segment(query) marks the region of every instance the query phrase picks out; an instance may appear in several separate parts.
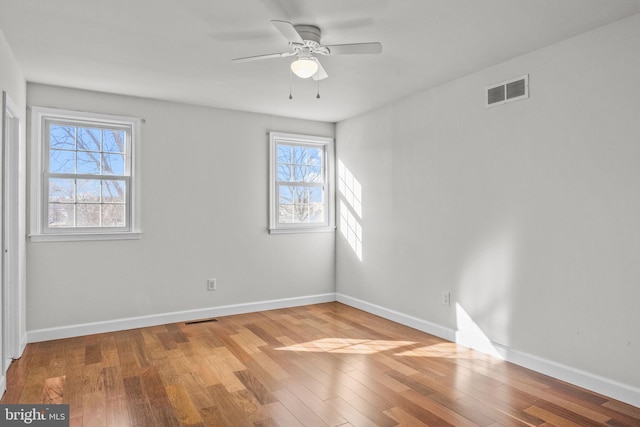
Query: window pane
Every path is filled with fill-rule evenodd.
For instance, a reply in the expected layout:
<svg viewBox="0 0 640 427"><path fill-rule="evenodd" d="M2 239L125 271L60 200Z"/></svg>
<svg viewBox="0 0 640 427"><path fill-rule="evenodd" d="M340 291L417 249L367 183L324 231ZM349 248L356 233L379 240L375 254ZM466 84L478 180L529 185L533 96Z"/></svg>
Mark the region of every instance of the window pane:
<svg viewBox="0 0 640 427"><path fill-rule="evenodd" d="M103 154L103 174L108 175L124 176L124 165L125 161L124 159L124 155L118 154Z"/></svg>
<svg viewBox="0 0 640 427"><path fill-rule="evenodd" d="M66 204L50 203L49 206L48 219L49 227L56 228L75 227L75 220L74 209L75 205L71 204Z"/></svg>
<svg viewBox="0 0 640 427"><path fill-rule="evenodd" d="M100 174L100 161L101 157L100 153L94 152L78 152L77 155L78 158L77 163L77 173L84 174Z"/></svg>
<svg viewBox="0 0 640 427"><path fill-rule="evenodd" d="M311 204L309 207L309 222L316 222L320 223L324 222L324 205L320 204Z"/></svg>
<svg viewBox="0 0 640 427"><path fill-rule="evenodd" d="M308 164L314 166L321 166L322 164L322 154L323 150L319 148L309 148L308 151Z"/></svg>
<svg viewBox="0 0 640 427"><path fill-rule="evenodd" d="M99 203L101 200L101 191L100 180L95 180L79 179L77 182L77 201L86 203L88 202Z"/></svg>
<svg viewBox="0 0 640 427"><path fill-rule="evenodd" d="M295 205L294 214L294 222L299 223L309 222L308 221L308 216L309 214L308 209L308 205L306 204L297 204Z"/></svg>
<svg viewBox="0 0 640 427"><path fill-rule="evenodd" d="M321 183L323 182L323 178L322 167L317 166L313 166L308 168L308 174L305 181L307 182L316 183Z"/></svg>
<svg viewBox="0 0 640 427"><path fill-rule="evenodd" d="M75 190L75 186L74 179L65 179L49 178L49 202L74 202Z"/></svg>
<svg viewBox="0 0 640 427"><path fill-rule="evenodd" d="M278 165L278 181L290 181L291 179L291 166L285 165Z"/></svg>
<svg viewBox="0 0 640 427"><path fill-rule="evenodd" d="M293 188L288 186L280 185L279 188L279 203L284 204L289 204L293 203Z"/></svg>
<svg viewBox="0 0 640 427"><path fill-rule="evenodd" d="M124 181L110 180L102 180L102 202L120 203L125 203L126 188L126 184Z"/></svg>
<svg viewBox="0 0 640 427"><path fill-rule="evenodd" d="M103 130L103 152L126 153L126 141L125 132L121 130Z"/></svg>
<svg viewBox="0 0 640 427"><path fill-rule="evenodd" d="M102 207L102 227L125 227L125 206L121 204L103 204Z"/></svg>
<svg viewBox="0 0 640 427"><path fill-rule="evenodd" d="M310 187L309 190L309 202L312 203L322 203L324 202L323 197L323 192L322 188L318 187Z"/></svg>
<svg viewBox="0 0 640 427"><path fill-rule="evenodd" d="M293 148L294 163L300 165L306 165L307 163L307 148L303 147L295 146Z"/></svg>
<svg viewBox="0 0 640 427"><path fill-rule="evenodd" d="M294 172L293 181L296 182L305 182L306 180L307 171L307 167L305 166L294 166Z"/></svg>
<svg viewBox="0 0 640 427"><path fill-rule="evenodd" d="M308 203L309 199L309 189L308 187L304 187L296 186L298 187L293 187L294 191L294 202L298 204Z"/></svg>
<svg viewBox="0 0 640 427"><path fill-rule="evenodd" d="M78 204L76 210L77 208L77 227L100 227L100 204Z"/></svg>
<svg viewBox="0 0 640 427"><path fill-rule="evenodd" d="M281 204L279 207L279 222L282 223L293 223L294 217L294 206L292 205L287 205Z"/></svg>
<svg viewBox="0 0 640 427"><path fill-rule="evenodd" d="M75 173L75 151L57 150L50 150L49 167L49 171L52 173Z"/></svg>
<svg viewBox="0 0 640 427"><path fill-rule="evenodd" d="M87 151L101 151L101 130L93 128L77 128L77 149Z"/></svg>
<svg viewBox="0 0 640 427"><path fill-rule="evenodd" d="M49 128L50 132L49 147L52 149L64 149L75 150L75 127L71 126L66 126L51 124Z"/></svg>
<svg viewBox="0 0 640 427"><path fill-rule="evenodd" d="M291 163L291 156L292 148L291 146L283 145L278 145L277 149L278 153L278 163Z"/></svg>

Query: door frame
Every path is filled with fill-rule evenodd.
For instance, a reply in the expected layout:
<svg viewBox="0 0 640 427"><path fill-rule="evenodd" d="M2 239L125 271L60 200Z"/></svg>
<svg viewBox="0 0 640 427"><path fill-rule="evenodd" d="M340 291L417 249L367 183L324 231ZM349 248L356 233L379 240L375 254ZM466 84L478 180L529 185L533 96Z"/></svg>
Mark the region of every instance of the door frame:
<svg viewBox="0 0 640 427"><path fill-rule="evenodd" d="M19 166L20 116L18 108L7 94L3 91L2 102L2 118L3 122L2 149L2 272L2 369L3 377L12 359L20 357L20 315L21 305L20 286L19 221Z"/></svg>

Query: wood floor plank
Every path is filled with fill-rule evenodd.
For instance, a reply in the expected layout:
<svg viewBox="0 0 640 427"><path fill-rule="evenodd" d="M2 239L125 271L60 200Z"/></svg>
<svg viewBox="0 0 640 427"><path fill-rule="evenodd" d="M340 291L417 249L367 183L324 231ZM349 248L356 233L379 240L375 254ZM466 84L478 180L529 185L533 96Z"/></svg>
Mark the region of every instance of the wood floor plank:
<svg viewBox="0 0 640 427"><path fill-rule="evenodd" d="M252 426L256 427L335 426L495 426L640 426L640 409L603 396L338 303L329 303L221 317L217 321L187 325L183 322L117 332L28 344L21 359L13 362L6 375L7 389L0 403L69 403L71 426L162 427Z"/></svg>
<svg viewBox="0 0 640 427"><path fill-rule="evenodd" d="M383 412L388 416L396 421L398 426L409 426L414 427L425 426L429 426L426 424L409 414L400 408L394 407Z"/></svg>
<svg viewBox="0 0 640 427"><path fill-rule="evenodd" d="M83 393L87 394L89 393L102 392L104 389L104 369L101 364L92 364L84 366L83 387Z"/></svg>
<svg viewBox="0 0 640 427"><path fill-rule="evenodd" d="M619 401L611 400L606 401L602 406L613 410L620 413L636 419L640 419L640 408L632 406L628 404Z"/></svg>
<svg viewBox="0 0 640 427"><path fill-rule="evenodd" d="M119 366L109 366L104 368L102 374L103 381L103 385L106 399L112 399L126 395L125 392L122 374Z"/></svg>
<svg viewBox="0 0 640 427"><path fill-rule="evenodd" d="M221 415L227 425L241 427L248 426L252 426L249 416L243 412L241 407L234 398L229 391L227 391L223 385L207 386L207 391L209 392L216 403L215 405L221 413Z"/></svg>
<svg viewBox="0 0 640 427"><path fill-rule="evenodd" d="M271 417L275 422L278 425L282 427L305 427L281 402L278 402L266 405L265 404L265 409L270 413Z"/></svg>
<svg viewBox="0 0 640 427"><path fill-rule="evenodd" d="M129 415L128 402L125 396L120 396L109 399L105 399L105 408L106 424L107 426L130 427L131 425Z"/></svg>
<svg viewBox="0 0 640 427"><path fill-rule="evenodd" d="M410 387L393 377L374 368L369 370L363 370L359 369L348 372L346 375L367 386L378 393L382 392L391 393L398 393L409 389Z"/></svg>
<svg viewBox="0 0 640 427"><path fill-rule="evenodd" d="M100 344L92 344L85 347L85 363L86 365L98 363L102 362L102 353Z"/></svg>
<svg viewBox="0 0 640 427"><path fill-rule="evenodd" d="M59 404L63 403L64 385L66 378L65 376L59 376L61 377L48 378L45 380L43 388L40 402L43 404Z"/></svg>
<svg viewBox="0 0 640 427"><path fill-rule="evenodd" d="M181 425L194 425L202 422L202 420L197 409L193 403L186 389L183 384L171 384L166 387L166 393L171 404L166 406L171 406L175 409L175 414Z"/></svg>
<svg viewBox="0 0 640 427"><path fill-rule="evenodd" d="M258 401L253 393L248 390L242 390L231 393L237 405L241 408L242 413L254 424L266 422L270 417L264 408L264 405L259 402ZM272 403L278 402L274 398Z"/></svg>
<svg viewBox="0 0 640 427"><path fill-rule="evenodd" d="M545 410L536 406L531 407L526 409L526 412L539 418L544 420L552 425L560 427L581 427L580 424L575 423L562 417L558 415Z"/></svg>
<svg viewBox="0 0 640 427"><path fill-rule="evenodd" d="M336 426L345 424L348 421L343 417L323 400L316 395L311 391L298 382L292 381L288 383L287 388L291 393L299 399L326 423L331 426Z"/></svg>
<svg viewBox="0 0 640 427"><path fill-rule="evenodd" d="M140 426L153 425L155 421L151 407L145 394L139 377L136 376L132 377L128 377L123 380L127 400L130 419L133 426Z"/></svg>
<svg viewBox="0 0 640 427"><path fill-rule="evenodd" d="M88 393L83 396L83 427L107 427L106 400L103 392L99 392Z"/></svg>
<svg viewBox="0 0 640 427"><path fill-rule="evenodd" d="M239 371L234 373L247 390L252 393L260 404L264 405L269 403L273 403L277 401L276 399L269 391L260 380L247 370Z"/></svg>
<svg viewBox="0 0 640 427"><path fill-rule="evenodd" d="M297 396L296 396L287 389L282 389L274 392L274 394L282 405L288 409L304 426L311 427L324 427L328 425L304 402Z"/></svg>
<svg viewBox="0 0 640 427"><path fill-rule="evenodd" d="M215 402L211 395L207 392L206 387L210 384L204 385L196 373L182 375L171 385L181 384L184 386L193 404L198 410L215 405Z"/></svg>
<svg viewBox="0 0 640 427"><path fill-rule="evenodd" d="M403 398L417 405L421 408L429 412L442 420L441 422L460 427L472 427L483 424L479 424L475 423L466 417L467 413L458 412L453 408L450 407L410 389L399 394L403 397Z"/></svg>
<svg viewBox="0 0 640 427"><path fill-rule="evenodd" d="M31 403L39 403L42 396L43 385L47 378L47 370L43 367L38 367L30 371L25 380L25 385L22 389L20 396L18 400L22 402Z"/></svg>
<svg viewBox="0 0 640 427"><path fill-rule="evenodd" d="M395 426L396 424L395 420L385 414L387 422L383 424L377 415L374 411L361 411L351 404L353 402L340 397L336 397L326 401L326 404L333 408L353 426L363 427L378 426L376 427L385 426Z"/></svg>
<svg viewBox="0 0 640 427"><path fill-rule="evenodd" d="M171 406L171 402L168 393L157 369L152 366L141 369L140 373L140 377L147 399L152 407L163 406Z"/></svg>

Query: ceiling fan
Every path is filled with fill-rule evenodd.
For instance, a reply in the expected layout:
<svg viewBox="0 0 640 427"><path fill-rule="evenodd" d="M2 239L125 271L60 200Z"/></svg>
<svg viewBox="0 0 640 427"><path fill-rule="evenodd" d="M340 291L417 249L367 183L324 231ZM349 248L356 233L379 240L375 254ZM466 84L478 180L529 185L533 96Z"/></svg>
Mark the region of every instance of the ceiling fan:
<svg viewBox="0 0 640 427"><path fill-rule="evenodd" d="M243 62L266 59L296 56L296 60L291 63L291 69L293 73L302 78L307 78L311 77L315 80L323 80L329 76L320 63L316 55L368 54L379 54L382 50L382 44L377 42L325 45L321 45L321 31L319 27L311 25L294 25L286 21L272 20L270 21L283 36L289 41L290 51L278 53L245 57L233 59L234 62Z"/></svg>

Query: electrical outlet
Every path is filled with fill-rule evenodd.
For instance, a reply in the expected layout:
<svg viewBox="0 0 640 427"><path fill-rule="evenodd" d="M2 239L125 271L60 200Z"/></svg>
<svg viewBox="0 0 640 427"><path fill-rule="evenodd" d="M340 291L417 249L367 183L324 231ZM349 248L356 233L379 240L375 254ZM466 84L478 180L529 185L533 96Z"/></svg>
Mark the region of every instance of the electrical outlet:
<svg viewBox="0 0 640 427"><path fill-rule="evenodd" d="M442 294L442 304L448 306L450 306L450 292L446 291L443 291Z"/></svg>
<svg viewBox="0 0 640 427"><path fill-rule="evenodd" d="M207 280L207 287L208 291L213 291L217 290L217 286L216 279L214 278Z"/></svg>

